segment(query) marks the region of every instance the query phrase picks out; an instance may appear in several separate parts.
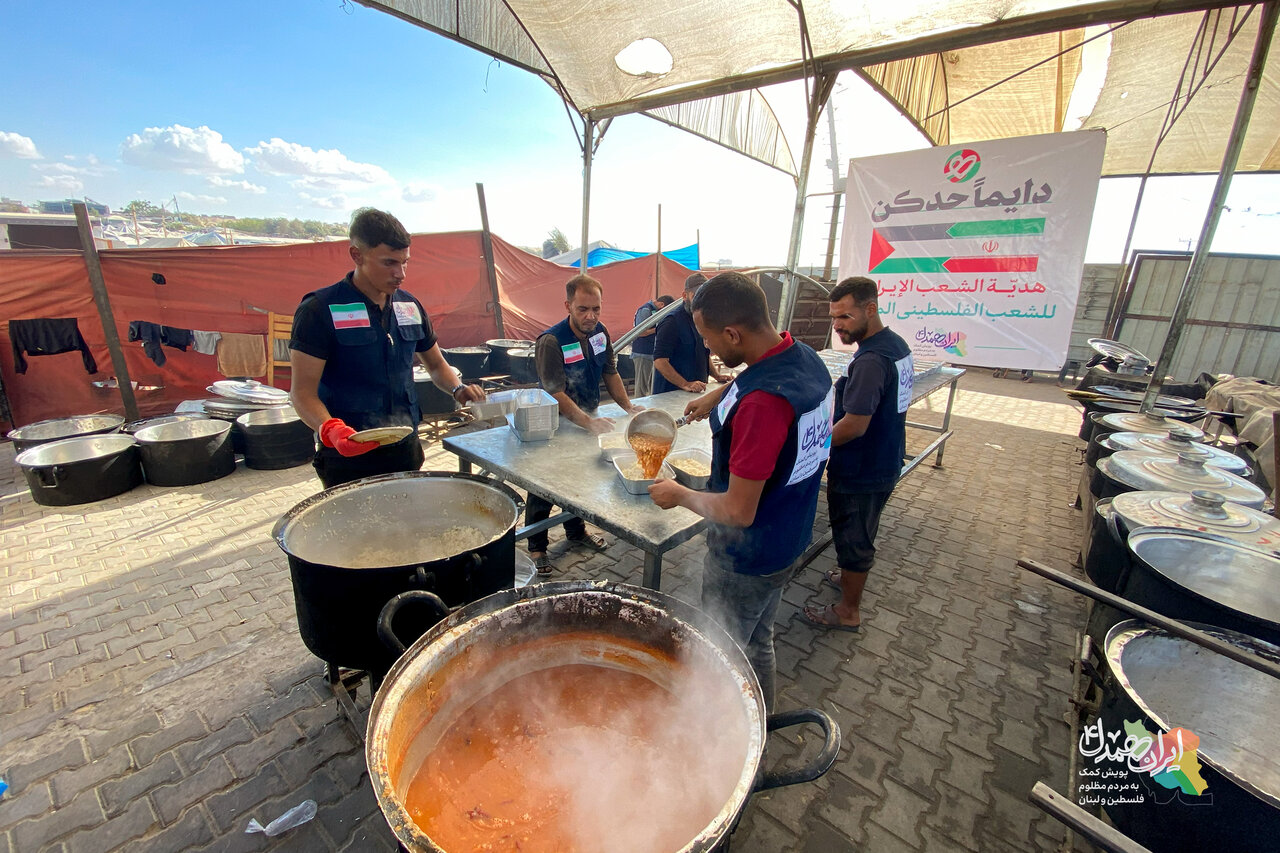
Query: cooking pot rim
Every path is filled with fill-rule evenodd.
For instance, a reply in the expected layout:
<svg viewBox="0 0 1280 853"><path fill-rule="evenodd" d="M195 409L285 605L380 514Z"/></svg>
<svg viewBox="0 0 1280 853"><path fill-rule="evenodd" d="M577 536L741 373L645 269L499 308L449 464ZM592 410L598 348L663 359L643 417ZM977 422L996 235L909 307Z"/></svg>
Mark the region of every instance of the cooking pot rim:
<svg viewBox="0 0 1280 853"><path fill-rule="evenodd" d="M347 492L356 491L371 485L400 480L441 479L464 480L488 486L502 493L516 504L518 521L519 508L523 506L524 500L506 483L480 474L444 471L411 471L379 475L345 483L326 489L299 502L278 519L273 527L271 536L284 553L291 557L295 556L288 546L286 540L289 529L309 510L315 506Z"/></svg>
<svg viewBox="0 0 1280 853"><path fill-rule="evenodd" d="M750 762L753 774L760 766L766 734L766 717L762 690L753 669L744 652L714 620L702 610L659 591L608 580L575 580L543 583L501 591L469 603L432 626L408 648L392 666L370 707L365 742L366 762L378 804L391 829L399 838L401 828L410 836L399 840L444 853L414 822L397 798L390 793L394 785L388 774L385 744L392 717L386 709L398 679L403 678L427 647L451 633L467 631L463 626L481 616L500 618L497 614L533 600L558 598L585 594L610 596L653 607L686 624L725 656L735 676L744 681L751 705L757 710L753 725L748 717L748 750L754 742L757 752ZM726 832L752 792L752 778L741 779L719 813L678 853L710 849L709 843Z"/></svg>
<svg viewBox="0 0 1280 853"><path fill-rule="evenodd" d="M1136 563L1155 574L1161 581L1173 585L1180 592L1191 597L1197 601L1274 630L1280 629L1279 622L1251 610L1244 610L1237 606L1209 596L1172 576L1162 568L1152 564L1135 550L1135 544L1162 538L1187 539L1212 542L1229 549L1243 551L1273 560L1280 559L1276 552L1219 534L1191 529L1168 526L1147 526L1132 529L1126 539L1126 546Z"/></svg>
<svg viewBox="0 0 1280 853"><path fill-rule="evenodd" d="M77 421L91 419L101 419L105 421L100 427L95 427L94 431L108 430L121 427L126 420L123 416L107 413L79 415L41 420L12 429L5 436L12 441L22 441L39 440L38 437L23 436L24 431L57 423ZM60 436L52 440L62 440L79 437L88 433L75 433L64 436Z"/></svg>
<svg viewBox="0 0 1280 853"><path fill-rule="evenodd" d="M24 468L38 468L72 464L87 461L112 457L128 451L130 447L136 447L137 443L133 436L122 433L92 434L75 436L42 443L24 450L15 457L15 463ZM35 461L38 456L50 453L61 447L83 442L99 442L106 441L109 447L113 444L121 445L98 455L86 458L60 462Z"/></svg>
<svg viewBox="0 0 1280 853"><path fill-rule="evenodd" d="M229 433L232 427L231 422L205 417L166 422L144 427L134 432L134 437L140 445L163 445L192 440L205 440L218 437ZM195 434L170 436L163 434L172 431L177 431L182 429L195 430Z"/></svg>
<svg viewBox="0 0 1280 853"><path fill-rule="evenodd" d="M1137 619L1128 619L1118 623L1109 630L1103 643L1104 659L1116 685L1154 723L1167 733L1175 727L1166 718L1152 709L1133 686L1124 670L1122 659L1125 647L1131 642L1143 636L1159 636L1188 643L1192 641L1174 636L1164 629ZM1263 653L1274 662L1280 662L1280 646L1239 632L1198 622L1184 621L1185 625L1247 650ZM1280 808L1280 791L1266 791L1225 765L1213 755L1212 746L1206 753L1203 743L1197 752L1198 758L1223 776L1250 793L1275 807Z"/></svg>

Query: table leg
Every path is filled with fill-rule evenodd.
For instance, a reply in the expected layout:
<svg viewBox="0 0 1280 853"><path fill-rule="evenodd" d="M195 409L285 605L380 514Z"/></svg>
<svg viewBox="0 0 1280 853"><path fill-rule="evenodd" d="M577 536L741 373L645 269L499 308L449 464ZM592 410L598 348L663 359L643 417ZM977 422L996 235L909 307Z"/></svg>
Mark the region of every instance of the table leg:
<svg viewBox="0 0 1280 853"><path fill-rule="evenodd" d="M644 560L642 585L646 588L660 591L662 567L662 554L645 552Z"/></svg>
<svg viewBox="0 0 1280 853"><path fill-rule="evenodd" d="M946 433L949 428L949 424L958 383L958 376L951 381L941 432ZM942 468L943 456L945 449L945 439L938 449L933 467L938 468Z"/></svg>
<svg viewBox="0 0 1280 853"><path fill-rule="evenodd" d="M472 463L468 460L460 456L458 463L458 469L460 473L471 473L472 469Z"/></svg>

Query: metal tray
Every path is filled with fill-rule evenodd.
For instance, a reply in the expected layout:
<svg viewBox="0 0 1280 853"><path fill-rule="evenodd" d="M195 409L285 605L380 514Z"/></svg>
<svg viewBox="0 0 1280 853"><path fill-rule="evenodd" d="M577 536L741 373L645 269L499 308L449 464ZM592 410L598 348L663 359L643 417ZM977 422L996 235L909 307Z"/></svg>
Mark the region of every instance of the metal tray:
<svg viewBox="0 0 1280 853"><path fill-rule="evenodd" d="M657 478L632 480L627 477L624 472L627 467L636 463L635 453L629 450L625 453L619 454L612 460L619 478L627 492L634 495L648 495L648 487L660 479L675 479L675 471L664 461Z"/></svg>
<svg viewBox="0 0 1280 853"><path fill-rule="evenodd" d="M707 465L709 471L712 459L711 454L704 450L693 448L682 450L673 450L668 456L664 464L672 468L677 481L689 488L700 491L708 489L710 478L710 472L705 476L694 476L680 467L678 461L685 459L696 460Z"/></svg>

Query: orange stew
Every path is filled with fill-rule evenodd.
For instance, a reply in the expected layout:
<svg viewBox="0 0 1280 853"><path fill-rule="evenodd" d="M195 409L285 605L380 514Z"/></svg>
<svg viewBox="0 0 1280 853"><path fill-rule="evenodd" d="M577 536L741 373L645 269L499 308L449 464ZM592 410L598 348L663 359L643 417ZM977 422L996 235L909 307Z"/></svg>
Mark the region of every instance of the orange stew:
<svg viewBox="0 0 1280 853"><path fill-rule="evenodd" d="M745 757L745 727L700 701L705 721L675 724L675 696L642 676L600 666L574 664L546 669L518 677L477 702L455 721L414 775L405 802L411 818L445 851L476 851L656 853L679 850L711 822L733 794Z"/></svg>
<svg viewBox="0 0 1280 853"><path fill-rule="evenodd" d="M630 442L637 455L637 460L646 479L652 479L656 477L661 469L662 464L669 452L673 443L671 439L661 437L646 433L641 433L630 436Z"/></svg>

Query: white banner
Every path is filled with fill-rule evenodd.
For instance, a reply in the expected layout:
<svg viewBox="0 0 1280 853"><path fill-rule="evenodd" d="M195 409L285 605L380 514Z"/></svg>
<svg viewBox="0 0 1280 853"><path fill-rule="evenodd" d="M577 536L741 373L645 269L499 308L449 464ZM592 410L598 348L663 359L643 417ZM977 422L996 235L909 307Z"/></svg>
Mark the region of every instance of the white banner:
<svg viewBox="0 0 1280 853"><path fill-rule="evenodd" d="M862 275L878 282L881 318L911 345L916 359L998 367L1056 371L1065 363L1105 146L1105 131L1082 131L956 145L850 160L839 278Z"/></svg>

